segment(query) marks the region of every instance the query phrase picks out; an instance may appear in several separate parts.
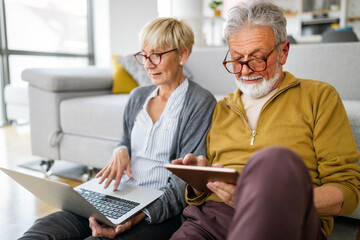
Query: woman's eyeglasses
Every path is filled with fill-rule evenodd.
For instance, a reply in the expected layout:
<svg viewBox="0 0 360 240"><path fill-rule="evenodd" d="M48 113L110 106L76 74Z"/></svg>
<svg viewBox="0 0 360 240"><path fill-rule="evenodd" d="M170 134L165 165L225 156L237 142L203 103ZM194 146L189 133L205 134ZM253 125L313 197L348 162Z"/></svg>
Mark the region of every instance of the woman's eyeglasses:
<svg viewBox="0 0 360 240"><path fill-rule="evenodd" d="M163 55L170 52L178 50L176 48L165 52L159 53L153 53L148 56L142 53L141 51L135 54L134 55L134 56L136 60L139 64L144 65L147 59L148 60L149 60L151 64L155 65L155 66L161 63L162 55Z"/></svg>

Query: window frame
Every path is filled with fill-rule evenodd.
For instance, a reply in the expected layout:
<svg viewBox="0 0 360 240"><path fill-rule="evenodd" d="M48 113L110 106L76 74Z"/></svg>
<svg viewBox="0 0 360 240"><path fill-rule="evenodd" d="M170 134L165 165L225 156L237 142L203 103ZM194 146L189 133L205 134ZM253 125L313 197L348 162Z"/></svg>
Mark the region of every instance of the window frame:
<svg viewBox="0 0 360 240"><path fill-rule="evenodd" d="M5 125L10 123L7 117L6 106L4 96L4 92L5 86L11 83L10 75L9 56L13 55L30 56L40 56L65 57L71 57L88 58L88 65L95 65L94 33L93 12L93 0L86 0L87 4L87 30L88 50L88 54L68 53L56 52L58 53L51 52L20 50L13 50L8 48L6 22L6 15L5 0L0 0L0 87L1 95L0 102L2 111L0 113L0 126Z"/></svg>

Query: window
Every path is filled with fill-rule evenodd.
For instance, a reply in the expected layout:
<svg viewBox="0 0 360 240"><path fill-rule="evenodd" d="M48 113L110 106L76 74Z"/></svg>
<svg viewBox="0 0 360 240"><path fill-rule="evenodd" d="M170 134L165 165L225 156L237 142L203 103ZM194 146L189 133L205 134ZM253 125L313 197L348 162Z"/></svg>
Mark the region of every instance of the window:
<svg viewBox="0 0 360 240"><path fill-rule="evenodd" d="M21 78L21 73L25 68L38 67L80 67L94 64L94 58L92 28L92 0L0 0L0 51L1 55L0 66L0 94L1 98L0 111L0 125L6 121L6 115L4 99L4 87L8 84L16 86L22 86L27 84Z"/></svg>

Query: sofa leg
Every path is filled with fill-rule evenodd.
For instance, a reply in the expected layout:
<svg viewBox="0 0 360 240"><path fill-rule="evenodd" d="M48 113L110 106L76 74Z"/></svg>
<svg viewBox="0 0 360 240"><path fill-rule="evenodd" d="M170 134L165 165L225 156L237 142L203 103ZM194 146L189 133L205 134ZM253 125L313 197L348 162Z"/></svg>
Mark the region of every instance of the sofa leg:
<svg viewBox="0 0 360 240"><path fill-rule="evenodd" d="M10 125L13 126L19 126L29 124L29 120L25 119L18 119L14 120L8 120Z"/></svg>
<svg viewBox="0 0 360 240"><path fill-rule="evenodd" d="M94 178L98 171L99 170L95 168L90 166L87 166L86 168L86 172L83 174L82 174L81 178L83 182L85 182L93 178Z"/></svg>
<svg viewBox="0 0 360 240"><path fill-rule="evenodd" d="M51 159L43 159L45 160L41 160L40 165L42 169L42 171L46 176L50 176L52 173L51 168L53 165L55 161Z"/></svg>

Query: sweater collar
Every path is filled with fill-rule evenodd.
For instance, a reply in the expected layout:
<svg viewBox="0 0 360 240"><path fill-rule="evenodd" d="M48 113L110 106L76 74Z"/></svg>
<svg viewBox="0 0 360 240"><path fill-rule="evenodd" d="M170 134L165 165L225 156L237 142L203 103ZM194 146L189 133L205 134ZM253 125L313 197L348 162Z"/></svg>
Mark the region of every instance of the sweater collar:
<svg viewBox="0 0 360 240"><path fill-rule="evenodd" d="M284 76L285 76L280 85L277 91L274 96L276 96L280 94L290 88L299 84L299 80L294 76L290 73L286 71L284 71ZM228 96L224 98L224 101L229 104L237 106L241 106L242 109L241 97L240 97L242 92L241 91L238 87L234 92L230 93Z"/></svg>

